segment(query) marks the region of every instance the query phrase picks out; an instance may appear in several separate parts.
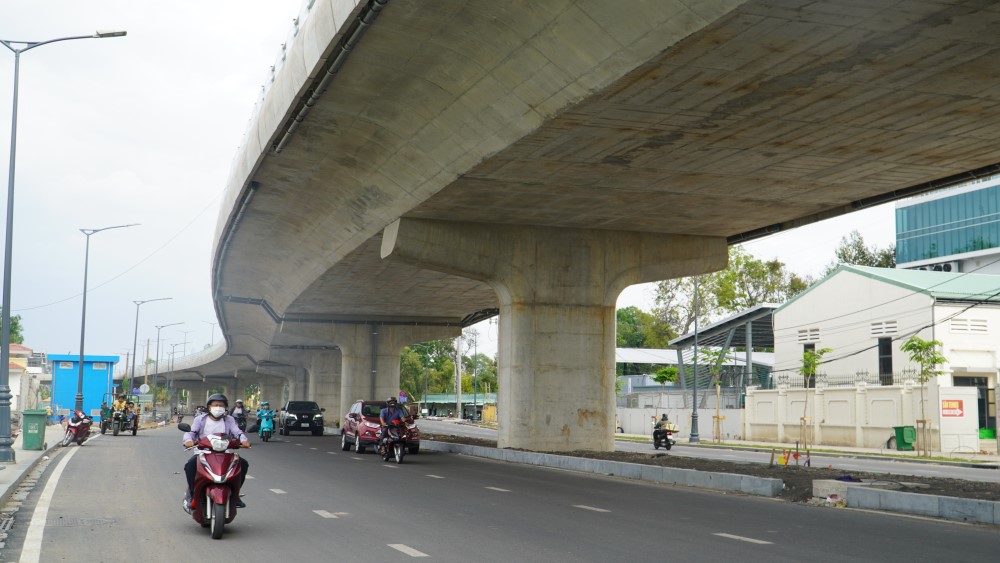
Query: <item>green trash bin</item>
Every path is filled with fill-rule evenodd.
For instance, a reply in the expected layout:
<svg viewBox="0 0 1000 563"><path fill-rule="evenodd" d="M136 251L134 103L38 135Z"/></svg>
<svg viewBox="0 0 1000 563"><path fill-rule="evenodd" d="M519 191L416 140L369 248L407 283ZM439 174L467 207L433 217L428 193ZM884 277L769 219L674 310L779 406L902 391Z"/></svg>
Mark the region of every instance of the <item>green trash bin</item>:
<svg viewBox="0 0 1000 563"><path fill-rule="evenodd" d="M896 449L899 451L910 451L914 450L914 445L916 441L916 434L915 427L911 426L894 426L895 435Z"/></svg>
<svg viewBox="0 0 1000 563"><path fill-rule="evenodd" d="M42 409L29 409L22 412L22 448L26 450L43 450L46 425L47 411Z"/></svg>

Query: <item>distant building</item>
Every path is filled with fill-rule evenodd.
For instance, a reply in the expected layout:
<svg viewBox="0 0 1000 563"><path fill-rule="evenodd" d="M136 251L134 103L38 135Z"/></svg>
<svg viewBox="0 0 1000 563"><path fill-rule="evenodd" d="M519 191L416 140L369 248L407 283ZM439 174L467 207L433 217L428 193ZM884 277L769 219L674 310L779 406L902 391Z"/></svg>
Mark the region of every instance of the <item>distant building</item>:
<svg viewBox="0 0 1000 563"><path fill-rule="evenodd" d="M984 274L1000 274L1000 176L896 202L896 260L898 268L931 270L947 272L972 272Z"/></svg>
<svg viewBox="0 0 1000 563"><path fill-rule="evenodd" d="M98 412L105 395L113 391L113 380L114 366L119 360L119 356L94 356L86 355L84 359L83 382L82 392L83 396L83 410L88 413ZM47 357L52 364L52 393L51 406L54 411L74 409L79 383L79 355L53 354Z"/></svg>

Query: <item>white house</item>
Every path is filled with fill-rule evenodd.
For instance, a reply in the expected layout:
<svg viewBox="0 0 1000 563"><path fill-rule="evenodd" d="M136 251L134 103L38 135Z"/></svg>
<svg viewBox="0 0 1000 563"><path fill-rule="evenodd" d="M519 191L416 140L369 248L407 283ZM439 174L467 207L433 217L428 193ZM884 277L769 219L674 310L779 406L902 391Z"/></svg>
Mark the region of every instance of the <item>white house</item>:
<svg viewBox="0 0 1000 563"><path fill-rule="evenodd" d="M931 449L943 452L993 450L996 441L986 439L996 430L997 369L1000 364L1000 276L862 267L844 265L774 311L775 368L778 390L748 390L746 432L748 439L795 441L807 430L811 443L871 447L884 445L896 426L918 426L917 420L927 420L931 431ZM918 368L900 347L913 333L926 340L939 340L946 360L942 373L926 384L921 405L921 386L916 380ZM822 358L815 380L807 381L800 372L804 350L831 349Z"/></svg>

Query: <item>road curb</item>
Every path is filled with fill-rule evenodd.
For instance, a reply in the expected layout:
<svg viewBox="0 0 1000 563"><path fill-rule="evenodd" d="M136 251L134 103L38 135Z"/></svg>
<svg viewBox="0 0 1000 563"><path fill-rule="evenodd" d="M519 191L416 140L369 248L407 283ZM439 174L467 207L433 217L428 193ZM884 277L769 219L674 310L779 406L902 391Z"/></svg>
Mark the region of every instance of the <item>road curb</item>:
<svg viewBox="0 0 1000 563"><path fill-rule="evenodd" d="M435 451L461 454L509 462L541 466L669 484L771 497L778 497L784 486L782 479L756 477L744 475L671 468L652 465L628 463L543 453L475 446L425 440L420 448Z"/></svg>
<svg viewBox="0 0 1000 563"><path fill-rule="evenodd" d="M846 505L850 508L866 509L909 514L939 518L953 521L1000 525L1000 502L895 491L862 487L848 487L847 492Z"/></svg>

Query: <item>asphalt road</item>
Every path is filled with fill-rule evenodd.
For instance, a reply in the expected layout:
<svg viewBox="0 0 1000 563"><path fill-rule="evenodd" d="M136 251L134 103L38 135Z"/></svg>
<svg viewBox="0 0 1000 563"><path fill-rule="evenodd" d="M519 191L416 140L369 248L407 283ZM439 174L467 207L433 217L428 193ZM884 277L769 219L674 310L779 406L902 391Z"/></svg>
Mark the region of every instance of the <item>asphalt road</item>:
<svg viewBox="0 0 1000 563"><path fill-rule="evenodd" d="M1000 470L906 461L878 460L816 454L811 457L813 466L830 466L840 470L902 475L942 477L989 482L1000 482ZM770 452L758 452L739 449L727 449L677 444L670 451L670 455L695 458L712 459L729 462L770 463ZM498 432L487 428L450 422L421 419L418 425L425 431L495 440ZM654 452L652 444L620 440L616 444L616 451L641 452Z"/></svg>
<svg viewBox="0 0 1000 563"><path fill-rule="evenodd" d="M173 429L143 431L137 436L100 436L82 447L70 446L55 455L19 513L3 551L3 560L16 560L34 545L41 545L39 561L170 561L203 559L210 553L252 561L405 561L424 553L430 561L462 562L477 561L782 561L993 561L1000 538L998 529L842 509L822 508L752 497L714 493L431 452L407 457L402 465L385 464L376 455L340 451L338 437L295 435L256 446L245 454L252 466L245 490L248 509L241 511L218 542L179 508L185 480L180 470L187 456L179 446L180 434ZM44 508L46 492L51 498L40 540L28 538L29 521ZM64 456L76 449L57 482L51 477Z"/></svg>

